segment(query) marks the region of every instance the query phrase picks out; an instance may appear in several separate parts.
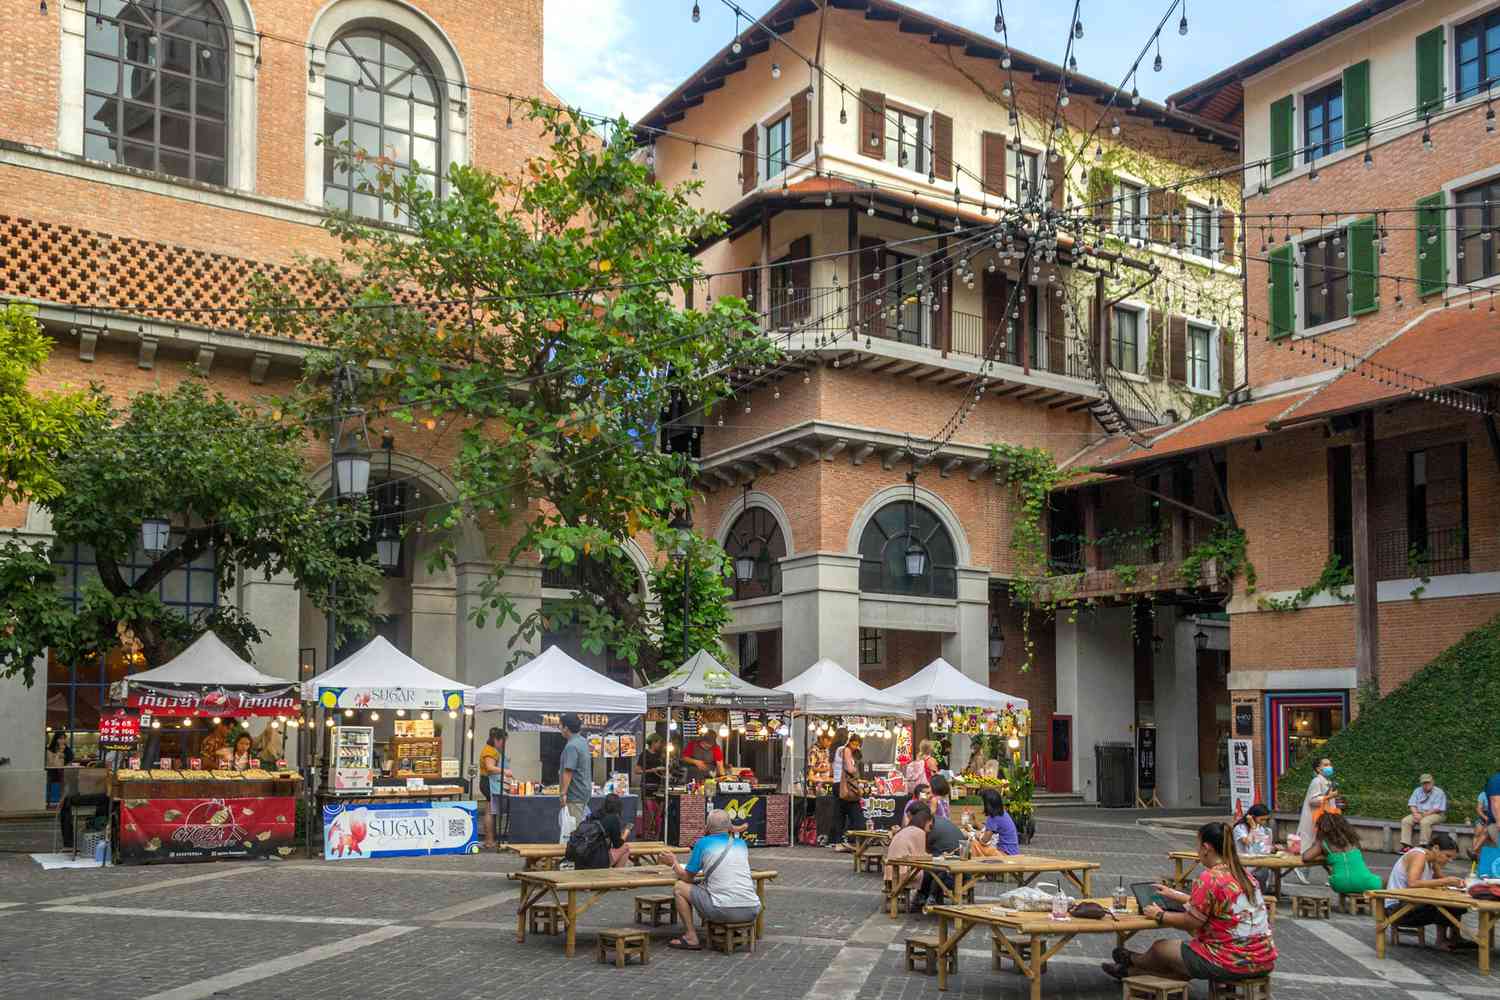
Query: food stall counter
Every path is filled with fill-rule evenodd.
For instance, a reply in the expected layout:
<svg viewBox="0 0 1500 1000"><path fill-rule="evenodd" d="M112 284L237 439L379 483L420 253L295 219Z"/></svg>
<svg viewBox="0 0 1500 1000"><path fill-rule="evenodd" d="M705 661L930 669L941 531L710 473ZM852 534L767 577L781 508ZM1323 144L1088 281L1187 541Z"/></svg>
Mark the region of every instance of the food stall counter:
<svg viewBox="0 0 1500 1000"><path fill-rule="evenodd" d="M110 795L116 806L116 857L121 864L173 863L231 858L285 858L292 854L298 801L304 784L297 772L254 769L239 771L186 771L159 769L118 769L110 780Z"/></svg>

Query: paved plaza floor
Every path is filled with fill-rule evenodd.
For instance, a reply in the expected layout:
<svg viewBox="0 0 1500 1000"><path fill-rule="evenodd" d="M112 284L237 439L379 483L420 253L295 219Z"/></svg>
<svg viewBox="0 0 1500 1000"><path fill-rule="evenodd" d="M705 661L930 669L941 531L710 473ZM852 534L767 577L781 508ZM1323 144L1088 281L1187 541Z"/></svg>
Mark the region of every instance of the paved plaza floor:
<svg viewBox="0 0 1500 1000"><path fill-rule="evenodd" d="M754 851L754 864L781 872L768 889L766 934L754 955L670 952L665 928L654 934L651 965L620 970L594 961L591 930L631 923L631 893L613 893L581 919L577 958L564 958L560 938L530 936L524 945L514 939L517 886L505 876L519 864L506 856L354 862L289 861L43 871L25 853L0 853L0 998L149 998L153 1000L471 997L477 1000L573 1000L631 995L652 1000L937 1000L937 979L905 971L901 943L911 933L936 933L935 920L919 917L888 918L881 910L879 875L854 873L848 856L825 849L791 848ZM1405 945L1378 962L1371 918L1336 915L1331 920L1278 919L1275 941L1282 955L1272 984L1276 998L1436 1000L1500 996L1500 979L1479 976L1473 950L1451 955ZM1033 852L1096 861L1095 894L1107 894L1121 875L1132 882L1170 873L1167 850L1191 847L1191 835L1136 825L1134 816L1071 808L1041 817ZM1044 995L1089 1000L1118 1000L1121 989L1098 969L1114 939L1078 938L1053 960L1044 981ZM1026 998L1026 981L1010 971L992 971L987 939L978 932L965 940L947 997ZM1319 873L1308 888L1287 879L1285 893L1328 893ZM1393 858L1376 854L1368 860L1383 876Z"/></svg>

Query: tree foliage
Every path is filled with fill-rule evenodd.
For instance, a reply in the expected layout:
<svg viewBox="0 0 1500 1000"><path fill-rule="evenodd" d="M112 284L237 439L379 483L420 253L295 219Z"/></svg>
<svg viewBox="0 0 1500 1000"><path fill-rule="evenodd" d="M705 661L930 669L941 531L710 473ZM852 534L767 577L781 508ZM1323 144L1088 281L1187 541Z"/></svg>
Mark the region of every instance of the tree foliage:
<svg viewBox="0 0 1500 1000"><path fill-rule="evenodd" d="M29 307L15 304L0 307L0 502L22 503L29 499L44 502L56 496L61 488L54 471L54 463L76 440L86 420L100 411L101 405L96 392L31 393L29 382L40 371L50 354L51 341L42 330Z"/></svg>
<svg viewBox="0 0 1500 1000"><path fill-rule="evenodd" d="M345 636L366 632L381 571L363 554L369 518L365 503L322 501L306 478L302 429L208 392L201 382L189 379L170 392L141 392L126 411L101 407L54 469L60 491L47 502L58 546L82 545L91 550L98 576L84 585L76 611L59 589L47 544L9 540L0 546L0 668L32 680L32 660L49 648L67 662L80 662L117 646L121 625L133 630L149 665L159 665L208 627L245 654L271 623L251 622L226 599L212 612L194 619L162 604L158 587L169 575L212 552L220 592L227 597L244 575L289 573L316 607L327 610L332 583L337 582L336 613ZM139 558L141 522L150 517L166 517L174 526L168 549L141 571L128 569Z"/></svg>
<svg viewBox="0 0 1500 1000"><path fill-rule="evenodd" d="M726 230L724 218L693 207L694 183L667 190L650 179L623 120L601 139L579 115L534 104L529 113L547 135L551 148L512 177L454 165L439 196L391 161L343 146L336 151L337 169L353 171L390 206L399 228L339 215L327 224L342 246L339 260L309 262L319 282L305 299L288 288L264 285L258 298L268 329L311 338L340 357L381 373L367 381L368 403L421 432L441 425L456 441L456 503L427 512L432 528L452 528L464 517L477 517L500 543L475 619L517 622L518 646L531 644L544 628L541 611L523 618L505 594L505 567L539 556L547 569L578 567L579 597L550 611L577 619L587 649L610 649L649 674L659 656L624 546L628 538L665 533L670 512L691 502L690 461L655 446L662 414L707 409L730 392L729 371L765 364L774 355L742 299L724 295L704 309L683 309L676 296L702 282L694 247ZM310 379L300 395L311 414L324 408L322 383ZM330 300L348 305L333 311L306 308ZM440 545L437 561L454 556L450 542Z"/></svg>
<svg viewBox="0 0 1500 1000"><path fill-rule="evenodd" d="M721 635L731 618L728 602L733 598L733 589L727 579L731 570L729 557L716 542L690 535L685 547L686 557L675 557L658 565L651 574L652 588L658 605L653 610L653 632L659 636L662 662L677 665L684 661L684 648L689 656L704 649L721 660ZM686 612L687 644L683 642L684 608ZM690 591L685 598L683 589L685 576Z"/></svg>

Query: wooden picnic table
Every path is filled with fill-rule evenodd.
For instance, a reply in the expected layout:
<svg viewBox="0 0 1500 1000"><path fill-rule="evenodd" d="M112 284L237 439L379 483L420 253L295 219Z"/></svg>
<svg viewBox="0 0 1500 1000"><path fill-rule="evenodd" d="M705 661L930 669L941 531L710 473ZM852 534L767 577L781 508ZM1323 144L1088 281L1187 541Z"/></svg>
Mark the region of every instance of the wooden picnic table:
<svg viewBox="0 0 1500 1000"><path fill-rule="evenodd" d="M1103 919L1089 920L1075 919L1053 920L1048 913L1008 910L992 904L944 905L933 907L930 912L939 918L937 970L940 990L947 990L947 955L955 950L962 939L977 926L989 926L997 945L1029 980L1031 1000L1041 1000L1043 966L1069 942L1081 934L1115 934L1120 946L1138 932L1159 929L1156 922L1139 914L1132 898L1126 911ZM1111 900L1095 900L1108 909ZM1024 953L1018 945L1027 945L1029 950Z"/></svg>
<svg viewBox="0 0 1500 1000"><path fill-rule="evenodd" d="M1274 883L1270 894L1280 897L1282 893L1282 880L1288 872L1303 868L1323 868L1327 866L1322 862L1304 862L1300 855L1286 852L1279 852L1266 855L1239 854L1239 859L1245 868L1265 868L1272 871ZM1167 856L1173 861L1175 869L1173 880L1178 887L1186 889L1190 877L1200 865L1196 851L1171 851Z"/></svg>
<svg viewBox="0 0 1500 1000"><path fill-rule="evenodd" d="M874 829L876 830L851 830L846 833L846 838L850 843L853 859L853 866L855 873L859 873L861 869L861 863L866 854L874 847L889 845L892 835L889 830Z"/></svg>
<svg viewBox="0 0 1500 1000"><path fill-rule="evenodd" d="M950 902L962 903L978 882L994 878L1015 877L1019 886L1029 885L1043 874L1055 873L1067 877L1084 898L1090 894L1090 873L1101 868L1098 863L1022 854L1018 855L965 860L945 857L913 856L888 861L894 875L886 895L889 915L896 918L897 900L920 872L943 873L952 876L954 882ZM950 897L950 891L940 878L935 878L934 883L945 897Z"/></svg>
<svg viewBox="0 0 1500 1000"><path fill-rule="evenodd" d="M1497 920L1500 916L1500 901L1481 900L1470 897L1466 891L1446 888L1377 889L1368 893L1374 900L1371 910L1375 918L1377 959L1385 959L1386 930L1415 908L1425 905L1436 906L1442 915L1456 927L1461 927L1461 912L1475 910L1478 918L1478 932L1475 939L1478 949L1478 967L1481 975L1490 975L1490 954L1495 946L1494 936ZM1399 904L1388 913L1383 904L1383 900L1394 900Z"/></svg>
<svg viewBox="0 0 1500 1000"><path fill-rule="evenodd" d="M672 868L665 866L642 866L631 868L588 869L567 871L526 870L510 873L509 878L521 882L522 890L517 915L517 942L525 943L528 910L547 896L561 910L566 926L565 955L574 956L578 919L607 893L617 891L673 887L678 880ZM765 912L764 886L766 881L779 877L776 870L757 870L750 872L762 905L755 924L757 937L762 932ZM578 893L590 893L589 897L580 904Z"/></svg>
<svg viewBox="0 0 1500 1000"><path fill-rule="evenodd" d="M513 843L499 845L499 851L515 853L522 859L526 870L556 866L565 856L565 845L558 843ZM629 842L631 861L636 864L641 864L643 858L653 863L658 855L675 850L664 842L657 841L635 842Z"/></svg>

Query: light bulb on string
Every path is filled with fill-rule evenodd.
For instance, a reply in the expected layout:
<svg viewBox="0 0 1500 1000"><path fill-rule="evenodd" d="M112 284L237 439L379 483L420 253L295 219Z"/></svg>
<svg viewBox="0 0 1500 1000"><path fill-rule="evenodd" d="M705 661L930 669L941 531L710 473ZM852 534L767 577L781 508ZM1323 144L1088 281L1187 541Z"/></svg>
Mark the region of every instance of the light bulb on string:
<svg viewBox="0 0 1500 1000"><path fill-rule="evenodd" d="M347 718L352 718L354 715L354 710L347 708L344 711L344 716Z"/></svg>
<svg viewBox="0 0 1500 1000"><path fill-rule="evenodd" d="M1189 31L1188 20L1186 14L1186 2L1184 0L1183 11L1178 26L1178 32L1180 36L1186 36Z"/></svg>
<svg viewBox="0 0 1500 1000"><path fill-rule="evenodd" d="M380 715L378 711L371 711L370 716L370 720L373 722L378 722L380 718Z"/></svg>
<svg viewBox="0 0 1500 1000"><path fill-rule="evenodd" d="M1139 107L1141 100L1136 80L1133 75L1132 79L1131 96L1131 103L1133 107Z"/></svg>
<svg viewBox="0 0 1500 1000"><path fill-rule="evenodd" d="M699 23L701 20L701 11L699 3L695 0L691 13L691 19L693 23Z"/></svg>
<svg viewBox="0 0 1500 1000"><path fill-rule="evenodd" d="M1074 21L1073 32L1074 39L1082 39L1084 36L1084 27L1080 19Z"/></svg>
<svg viewBox="0 0 1500 1000"><path fill-rule="evenodd" d="M781 68L778 62L773 62L771 68L770 74L773 79L780 79L781 75Z"/></svg>

